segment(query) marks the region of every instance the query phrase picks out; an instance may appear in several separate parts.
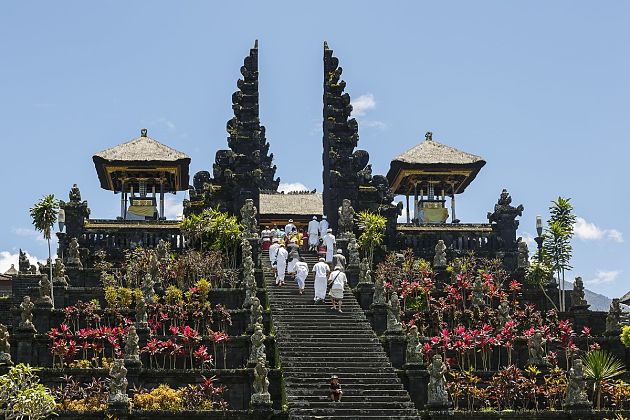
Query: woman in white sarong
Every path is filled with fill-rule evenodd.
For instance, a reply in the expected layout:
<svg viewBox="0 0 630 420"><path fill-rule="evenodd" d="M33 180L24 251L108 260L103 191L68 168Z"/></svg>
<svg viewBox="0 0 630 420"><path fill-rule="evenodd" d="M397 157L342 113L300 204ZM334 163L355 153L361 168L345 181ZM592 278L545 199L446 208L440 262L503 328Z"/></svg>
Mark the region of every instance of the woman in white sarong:
<svg viewBox="0 0 630 420"><path fill-rule="evenodd" d="M314 301L323 303L326 297L327 281L328 275L330 268L326 262L324 258L320 258L318 263L315 264L312 270L315 274L314 289L315 292Z"/></svg>
<svg viewBox="0 0 630 420"><path fill-rule="evenodd" d="M277 254L276 265L277 271L276 284L280 286L284 285L284 279L286 271L287 264L288 254L287 250L285 249L285 245L281 243Z"/></svg>
<svg viewBox="0 0 630 420"><path fill-rule="evenodd" d="M295 277L299 290L299 294L303 294L305 285L305 281L308 275L308 265L302 256L296 264L296 277Z"/></svg>
<svg viewBox="0 0 630 420"><path fill-rule="evenodd" d="M328 228L326 235L323 238L323 243L326 247L326 262L328 262L332 263L333 261L333 257L336 246L336 239L334 235L332 233L332 229Z"/></svg>

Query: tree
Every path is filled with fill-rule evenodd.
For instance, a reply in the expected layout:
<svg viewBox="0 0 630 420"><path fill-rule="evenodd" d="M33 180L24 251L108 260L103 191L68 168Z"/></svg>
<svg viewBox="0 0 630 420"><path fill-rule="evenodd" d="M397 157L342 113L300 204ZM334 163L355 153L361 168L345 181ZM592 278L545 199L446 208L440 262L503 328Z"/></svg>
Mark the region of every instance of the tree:
<svg viewBox="0 0 630 420"><path fill-rule="evenodd" d="M364 252L370 267L372 267L375 248L383 243L387 219L382 215L366 210L359 212L357 219L357 224L361 233L357 241L359 246Z"/></svg>
<svg viewBox="0 0 630 420"><path fill-rule="evenodd" d="M601 404L602 384L615 378L626 372L624 363L611 354L604 350L594 350L588 352L583 358L584 374L586 377L594 380L593 389L593 395L597 410L601 408Z"/></svg>
<svg viewBox="0 0 630 420"><path fill-rule="evenodd" d="M11 367L8 373L0 377L0 414L3 414L6 420L27 418L31 420L39 420L48 417L53 411L55 407L55 401L49 390L39 383L39 379L36 374L37 370L27 364L19 364L16 366Z"/></svg>
<svg viewBox="0 0 630 420"><path fill-rule="evenodd" d="M572 212L573 208L570 202L570 198L557 197L559 198L553 202L549 209L550 215L544 237L544 252L548 257L551 264L552 268L556 273L560 288L558 292L560 310L565 312L565 271L571 269L570 261L572 256L572 248L570 243L573 235L574 226L576 217Z"/></svg>
<svg viewBox="0 0 630 420"><path fill-rule="evenodd" d="M31 220L36 230L42 233L48 244L48 261L51 286L51 298L54 308L54 297L52 281L53 277L53 268L51 250L51 243L50 245L52 228L57 219L59 208L59 203L52 194L45 196L30 209Z"/></svg>

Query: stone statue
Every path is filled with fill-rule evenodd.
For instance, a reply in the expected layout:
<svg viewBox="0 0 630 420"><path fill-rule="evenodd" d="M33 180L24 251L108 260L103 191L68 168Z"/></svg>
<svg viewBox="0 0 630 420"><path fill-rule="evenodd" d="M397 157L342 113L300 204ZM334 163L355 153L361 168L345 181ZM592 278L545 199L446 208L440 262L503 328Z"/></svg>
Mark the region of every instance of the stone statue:
<svg viewBox="0 0 630 420"><path fill-rule="evenodd" d="M409 330L407 337L406 360L406 364L415 363L420 363L422 360L420 352L418 350L419 340L419 336L418 327L414 324Z"/></svg>
<svg viewBox="0 0 630 420"><path fill-rule="evenodd" d="M443 408L448 407L448 393L446 387L446 380L444 375L447 371L447 366L443 363L441 355L435 354L432 358L431 362L427 369L429 374L428 395L428 406L432 408Z"/></svg>
<svg viewBox="0 0 630 420"><path fill-rule="evenodd" d="M500 303L498 308L497 309L497 319L499 326L499 327L503 327L507 322L511 320L510 310L509 303L506 299L502 299Z"/></svg>
<svg viewBox="0 0 630 420"><path fill-rule="evenodd" d="M31 267L30 262L25 252L23 252L20 248L19 253L19 259L18 263L19 272L22 273L27 273L29 272Z"/></svg>
<svg viewBox="0 0 630 420"><path fill-rule="evenodd" d="M83 268L80 256L79 246L77 238L71 238L68 248L66 263L70 266L74 266L79 268Z"/></svg>
<svg viewBox="0 0 630 420"><path fill-rule="evenodd" d="M244 232L246 237L256 237L258 232L258 224L256 219L257 213L257 209L254 205L253 199L246 199L244 205L240 208L241 216L241 223L244 228Z"/></svg>
<svg viewBox="0 0 630 420"><path fill-rule="evenodd" d="M348 263L349 267L355 267L360 265L360 259L359 248L355 237L353 233L350 237L347 248L348 256Z"/></svg>
<svg viewBox="0 0 630 420"><path fill-rule="evenodd" d="M53 267L53 284L67 286L68 284L67 278L65 272L65 266L61 258L56 258L55 263Z"/></svg>
<svg viewBox="0 0 630 420"><path fill-rule="evenodd" d="M592 408L586 392L586 382L584 378L582 359L578 358L573 360L573 365L569 371L567 389L565 398L563 402L563 407L570 410Z"/></svg>
<svg viewBox="0 0 630 420"><path fill-rule="evenodd" d="M473 284L471 296L471 301L472 307L481 312L485 305L485 301L483 281L482 281L481 277L478 277L474 280Z"/></svg>
<svg viewBox="0 0 630 420"><path fill-rule="evenodd" d="M141 289L144 300L150 304L154 303L154 297L155 293L154 286L154 282L152 277L150 273L147 273L143 278L141 285Z"/></svg>
<svg viewBox="0 0 630 420"><path fill-rule="evenodd" d="M355 211L353 208L349 199L343 199L341 205L338 210L339 219L338 220L338 231L341 238L346 238L348 234L353 232L353 228L354 222Z"/></svg>
<svg viewBox="0 0 630 420"><path fill-rule="evenodd" d="M250 324L254 329L257 324L263 324L263 310L262 306L258 297L254 296L251 300L251 307Z"/></svg>
<svg viewBox="0 0 630 420"><path fill-rule="evenodd" d="M255 277L255 269L252 254L252 248L251 243L246 239L241 240L242 250L242 255L243 277L244 284L246 293L243 308L249 308L252 303L251 299L257 295L257 287Z"/></svg>
<svg viewBox="0 0 630 420"><path fill-rule="evenodd" d="M518 243L517 268L525 270L529 267L529 252L527 243L520 239Z"/></svg>
<svg viewBox="0 0 630 420"><path fill-rule="evenodd" d="M11 356L10 349L11 348L9 338L10 338L9 333L7 328L5 324L0 324L0 363L7 364L12 364L11 360Z"/></svg>
<svg viewBox="0 0 630 420"><path fill-rule="evenodd" d="M616 333L620 331L620 321L621 317L620 300L619 298L614 298L611 303L609 311L606 318L606 326L605 333Z"/></svg>
<svg viewBox="0 0 630 420"><path fill-rule="evenodd" d="M447 265L446 250L446 246L443 240L439 239L435 247L435 254L433 264L434 268L445 268Z"/></svg>
<svg viewBox="0 0 630 420"><path fill-rule="evenodd" d="M453 271L455 274L459 274L461 273L463 268L462 266L462 262L460 258L455 258L453 261Z"/></svg>
<svg viewBox="0 0 630 420"><path fill-rule="evenodd" d="M69 199L71 203L80 203L81 201L81 194L79 188L75 182L71 188L69 194Z"/></svg>
<svg viewBox="0 0 630 420"><path fill-rule="evenodd" d="M254 377L253 388L254 392L251 397L251 403L254 405L258 405L262 404L267 405L271 404L270 394L268 390L269 385L268 374L268 370L266 366L266 361L265 357L258 357L254 371Z"/></svg>
<svg viewBox="0 0 630 420"><path fill-rule="evenodd" d="M587 309L589 306L585 298L584 286L583 281L581 277L576 277L573 286L573 288L570 294L571 302L571 309L576 310L583 309Z"/></svg>
<svg viewBox="0 0 630 420"><path fill-rule="evenodd" d="M370 266L366 257L364 257L361 262L359 266L359 283L372 283Z"/></svg>
<svg viewBox="0 0 630 420"><path fill-rule="evenodd" d="M127 369L125 368L123 359L114 359L113 364L109 372L110 379L108 401L108 405L113 406L127 406L129 402L129 399L127 395L127 390L128 382L126 377L127 373Z"/></svg>
<svg viewBox="0 0 630 420"><path fill-rule="evenodd" d="M149 266L148 271L152 278L153 279L159 279L159 261L157 256L156 253L152 252L149 257Z"/></svg>
<svg viewBox="0 0 630 420"><path fill-rule="evenodd" d="M159 261L161 261L167 258L169 254L170 248L170 244L166 241L162 239L160 239L156 247L156 255Z"/></svg>
<svg viewBox="0 0 630 420"><path fill-rule="evenodd" d="M400 304L398 296L396 292L392 292L389 302L387 314L387 332L402 332L402 326L400 320Z"/></svg>
<svg viewBox="0 0 630 420"><path fill-rule="evenodd" d="M262 324L256 324L254 328L254 332L251 337L251 349L249 358L248 363L252 365L256 364L258 359L262 357L262 358L266 359L266 348L264 342L266 337L263 332L263 328Z"/></svg>
<svg viewBox="0 0 630 420"><path fill-rule="evenodd" d="M47 274L42 274L39 283L39 298L37 302L39 304L37 305L48 306L52 305L52 286Z"/></svg>
<svg viewBox="0 0 630 420"><path fill-rule="evenodd" d="M345 269L347 266L347 260L345 256L343 255L342 250L338 249L336 253L333 256L333 267L335 267L339 266Z"/></svg>
<svg viewBox="0 0 630 420"><path fill-rule="evenodd" d="M139 329L148 329L148 319L147 315L146 304L143 296L141 296L136 299L136 327Z"/></svg>
<svg viewBox="0 0 630 420"><path fill-rule="evenodd" d="M34 307L29 296L24 296L23 301L19 307L21 311L21 320L19 324L19 328L23 330L29 330L35 332L36 330L32 321L33 319L32 311Z"/></svg>
<svg viewBox="0 0 630 420"><path fill-rule="evenodd" d="M137 333L135 325L131 325L128 330L125 343L125 354L124 359L126 363L136 364L140 362L139 353L139 337Z"/></svg>
<svg viewBox="0 0 630 420"><path fill-rule="evenodd" d="M359 182L363 185L367 185L371 182L373 177L372 174L372 165L368 163L365 168L357 172L357 174L359 178Z"/></svg>
<svg viewBox="0 0 630 420"><path fill-rule="evenodd" d="M528 339L527 345L529 354L528 364L541 366L547 365L547 363L544 358L545 358L546 354L544 347L546 343L546 339L542 336L544 335L539 331L535 331Z"/></svg>
<svg viewBox="0 0 630 420"><path fill-rule="evenodd" d="M373 300L373 304L378 305L386 304L385 303L385 292L384 285L382 277L377 275L376 278L374 289Z"/></svg>

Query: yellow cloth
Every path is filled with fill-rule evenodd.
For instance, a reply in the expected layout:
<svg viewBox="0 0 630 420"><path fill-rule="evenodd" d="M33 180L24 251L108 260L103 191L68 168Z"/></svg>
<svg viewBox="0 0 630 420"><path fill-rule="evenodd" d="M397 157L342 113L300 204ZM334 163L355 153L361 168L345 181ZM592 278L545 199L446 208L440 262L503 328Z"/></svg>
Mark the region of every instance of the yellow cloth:
<svg viewBox="0 0 630 420"><path fill-rule="evenodd" d="M155 215L156 211L157 210L155 206L142 206L132 205L128 208L128 212L133 214L135 215L147 217L152 217Z"/></svg>

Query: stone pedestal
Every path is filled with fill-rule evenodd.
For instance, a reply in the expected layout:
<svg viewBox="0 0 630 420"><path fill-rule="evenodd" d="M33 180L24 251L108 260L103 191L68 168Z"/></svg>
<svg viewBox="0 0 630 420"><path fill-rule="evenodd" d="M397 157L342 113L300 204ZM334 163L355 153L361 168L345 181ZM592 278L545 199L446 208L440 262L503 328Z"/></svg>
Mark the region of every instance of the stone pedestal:
<svg viewBox="0 0 630 420"><path fill-rule="evenodd" d="M396 331L392 332L387 330L384 335L384 339L387 353L389 357L391 363L393 367L398 368L402 368L405 362L405 358L407 345L407 341L405 336L402 331Z"/></svg>
<svg viewBox="0 0 630 420"><path fill-rule="evenodd" d="M34 336L35 331L31 330L22 329L18 329L13 335L16 344L15 359L16 363L24 363L33 364L32 361L33 348Z"/></svg>
<svg viewBox="0 0 630 420"><path fill-rule="evenodd" d="M56 282L57 278L53 281L54 301L54 308L64 308L66 305L65 297L66 299L66 291L68 287L67 281L65 284Z"/></svg>
<svg viewBox="0 0 630 420"><path fill-rule="evenodd" d="M450 274L446 269L446 267L442 267L438 268L434 268L435 278L435 280L436 284L440 284L441 285L449 283L451 282Z"/></svg>
<svg viewBox="0 0 630 420"><path fill-rule="evenodd" d="M44 303L37 302L35 306L32 311L33 319L33 323L37 331L38 332L45 333L49 331L52 326L51 324L52 310L52 303L48 302Z"/></svg>
<svg viewBox="0 0 630 420"><path fill-rule="evenodd" d="M408 363L402 366L405 371L406 380L407 384L406 388L408 391L412 401L415 405L416 409L420 410L424 408L427 401L428 392L427 388L429 380L429 375L424 365L420 363Z"/></svg>
<svg viewBox="0 0 630 420"><path fill-rule="evenodd" d="M373 313L373 328L376 333L379 334L383 333L387 327L387 304L372 304L370 307Z"/></svg>
<svg viewBox="0 0 630 420"><path fill-rule="evenodd" d="M108 402L107 411L105 412L113 418L120 420L126 420L130 417L129 401L125 402Z"/></svg>
<svg viewBox="0 0 630 420"><path fill-rule="evenodd" d="M138 335L139 340L138 345L139 343L139 349L145 348L150 337L150 331L148 327L148 324L144 325L136 323L136 331ZM145 353L141 353L140 356L141 365L149 366L149 362L148 358L151 356Z"/></svg>
<svg viewBox="0 0 630 420"><path fill-rule="evenodd" d="M349 286L352 288L354 288L360 284L359 281L359 267L355 266L348 265L345 269L344 271L347 277Z"/></svg>
<svg viewBox="0 0 630 420"><path fill-rule="evenodd" d="M357 299L362 309L365 310L370 309L372 304L374 289L374 283L358 283L355 290L356 290Z"/></svg>

